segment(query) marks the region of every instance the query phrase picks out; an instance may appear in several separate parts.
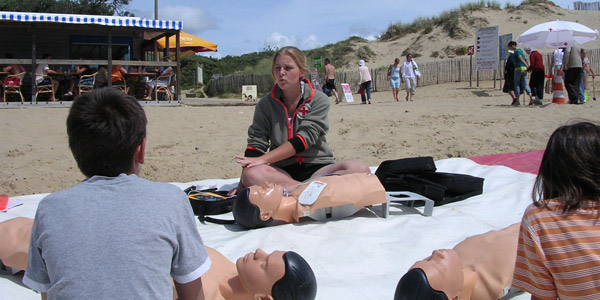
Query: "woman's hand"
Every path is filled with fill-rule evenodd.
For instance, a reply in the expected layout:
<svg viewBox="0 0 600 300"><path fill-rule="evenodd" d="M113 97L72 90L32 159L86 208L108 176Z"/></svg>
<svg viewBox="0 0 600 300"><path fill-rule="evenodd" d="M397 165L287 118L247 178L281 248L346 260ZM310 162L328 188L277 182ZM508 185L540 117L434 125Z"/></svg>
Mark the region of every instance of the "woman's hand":
<svg viewBox="0 0 600 300"><path fill-rule="evenodd" d="M238 163L244 168L251 167L259 165L266 165L270 164L261 156L262 157L254 157L236 156L237 162Z"/></svg>

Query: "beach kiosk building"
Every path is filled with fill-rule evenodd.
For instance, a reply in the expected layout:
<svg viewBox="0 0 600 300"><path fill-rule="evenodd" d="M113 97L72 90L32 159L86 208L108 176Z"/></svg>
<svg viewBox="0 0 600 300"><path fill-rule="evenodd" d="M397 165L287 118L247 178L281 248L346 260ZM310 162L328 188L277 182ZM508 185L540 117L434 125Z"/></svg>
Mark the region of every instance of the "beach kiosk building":
<svg viewBox="0 0 600 300"><path fill-rule="evenodd" d="M88 65L93 68L104 66L110 71L113 65L134 66L143 68L166 67L173 67L177 78L181 78L180 59L180 31L182 27L182 21L154 20L132 17L64 14L12 12L0 11L0 65L21 64L28 72L32 72L38 64L46 63L67 73L73 65ZM175 47L175 58L171 61L160 61L156 41L164 37L171 38L166 40L175 41L175 45L166 45L166 51ZM26 99L36 102L34 83L25 87ZM175 90L175 99L180 99L181 89L180 80L176 80L174 84ZM51 54L51 59L41 60L44 53ZM5 58L5 53L11 53L14 58ZM110 79L107 85L111 85Z"/></svg>

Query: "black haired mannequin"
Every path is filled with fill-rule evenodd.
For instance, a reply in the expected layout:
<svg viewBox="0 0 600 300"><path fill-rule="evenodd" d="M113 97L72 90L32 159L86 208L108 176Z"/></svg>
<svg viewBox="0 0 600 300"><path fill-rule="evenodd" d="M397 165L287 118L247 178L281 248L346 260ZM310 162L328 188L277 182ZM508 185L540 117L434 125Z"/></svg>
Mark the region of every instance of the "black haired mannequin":
<svg viewBox="0 0 600 300"><path fill-rule="evenodd" d="M294 252L290 251L283 255L285 266L285 275L273 285L272 291L272 295L275 300L314 299L316 296L317 288L315 275L309 265L301 256Z"/></svg>
<svg viewBox="0 0 600 300"><path fill-rule="evenodd" d="M419 299L440 300L448 300L448 297L443 292L435 290L431 287L425 273L422 269L416 268L407 272L400 280L397 285L394 297L394 300L415 300Z"/></svg>

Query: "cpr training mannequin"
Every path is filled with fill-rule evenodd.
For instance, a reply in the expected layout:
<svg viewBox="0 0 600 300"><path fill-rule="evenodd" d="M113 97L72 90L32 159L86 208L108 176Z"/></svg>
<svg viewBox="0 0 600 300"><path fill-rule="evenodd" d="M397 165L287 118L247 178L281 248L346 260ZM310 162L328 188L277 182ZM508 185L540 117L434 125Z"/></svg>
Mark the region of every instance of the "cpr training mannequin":
<svg viewBox="0 0 600 300"><path fill-rule="evenodd" d="M237 299L272 299L276 300L285 299L314 299L316 295L316 278L311 268L305 260L295 252L275 251L271 254L267 254L259 249L240 258L234 264L216 250L206 247L207 251L212 262L211 268L201 277L204 294L204 299L210 300ZM25 270L27 266L27 260L33 219L25 218L16 218L0 223L0 261L8 267L20 270Z"/></svg>
<svg viewBox="0 0 600 300"><path fill-rule="evenodd" d="M421 261L416 262L400 280L397 285L394 300L439 299L487 300L502 298L510 287L514 270L519 229L518 223L500 230L495 230L467 238L452 249L434 250L431 256Z"/></svg>
<svg viewBox="0 0 600 300"><path fill-rule="evenodd" d="M299 218L313 214L320 208L333 208L339 210L350 208L359 208L347 211L350 215L365 206L386 203L386 193L376 175L369 173L352 173L354 174L333 175L316 178L288 188L284 185L273 184L268 182L260 186L256 185L241 190L235 200L233 206L233 215L238 224L250 229L263 227L275 220L286 222L298 222Z"/></svg>

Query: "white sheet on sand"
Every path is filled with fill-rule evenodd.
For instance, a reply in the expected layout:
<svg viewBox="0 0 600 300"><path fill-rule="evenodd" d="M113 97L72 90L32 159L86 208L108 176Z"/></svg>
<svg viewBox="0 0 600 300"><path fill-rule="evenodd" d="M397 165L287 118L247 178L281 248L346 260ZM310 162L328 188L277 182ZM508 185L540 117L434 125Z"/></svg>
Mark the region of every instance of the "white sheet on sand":
<svg viewBox="0 0 600 300"><path fill-rule="evenodd" d="M390 217L386 219L378 217L380 208L375 206L371 211L364 209L351 217L322 223L311 221L294 224L286 224L255 230L243 231L237 225L197 224L205 245L213 247L233 261L244 254L259 248L270 252L274 250L294 250L307 260L315 272L318 283L317 299L392 299L398 280L415 261L425 258L435 249L450 248L467 237L494 229L500 229L520 221L525 208L531 201L531 191L536 175L516 171L508 167L480 165L467 158L451 158L435 162L439 171L467 174L485 178L483 194L458 202L434 208L433 217L425 217L412 208L396 205L391 206ZM40 299L38 294L22 286L13 276L1 275L0 280L0 299ZM15 197L25 204L0 214L0 221L22 216L33 218L38 203L46 194ZM239 179L225 180L207 180L175 184L183 189L193 184L205 187L233 188ZM528 295L523 294L513 299L529 299ZM231 219L231 213L217 217Z"/></svg>

